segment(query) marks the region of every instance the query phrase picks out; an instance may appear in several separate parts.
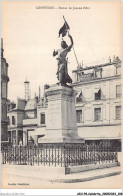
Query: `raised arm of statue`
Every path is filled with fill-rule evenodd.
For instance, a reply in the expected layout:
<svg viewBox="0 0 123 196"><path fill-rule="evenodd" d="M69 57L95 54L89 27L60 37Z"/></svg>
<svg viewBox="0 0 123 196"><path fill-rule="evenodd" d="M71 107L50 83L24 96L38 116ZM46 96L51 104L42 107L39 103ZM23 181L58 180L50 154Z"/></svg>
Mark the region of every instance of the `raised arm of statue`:
<svg viewBox="0 0 123 196"><path fill-rule="evenodd" d="M68 49L68 53L71 49L74 43L73 44L73 39L71 35L68 33L68 37L69 37L71 42L70 47L69 45L67 51Z"/></svg>
<svg viewBox="0 0 123 196"><path fill-rule="evenodd" d="M53 52L53 56L56 56L58 53L59 52L54 50Z"/></svg>

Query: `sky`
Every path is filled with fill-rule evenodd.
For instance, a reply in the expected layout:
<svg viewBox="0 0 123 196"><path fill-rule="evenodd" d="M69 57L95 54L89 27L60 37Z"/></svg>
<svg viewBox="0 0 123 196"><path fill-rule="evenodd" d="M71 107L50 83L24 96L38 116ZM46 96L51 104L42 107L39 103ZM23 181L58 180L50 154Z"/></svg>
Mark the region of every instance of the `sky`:
<svg viewBox="0 0 123 196"><path fill-rule="evenodd" d="M115 1L107 1L99 2L95 1L67 2L55 2L27 1L1 1L1 37L3 38L4 56L9 64L8 71L10 80L8 84L8 99L16 101L16 97L24 98L24 82L26 79L30 82L31 98L34 98L35 92L38 96L39 85L41 88L41 94L43 97L43 87L46 83L50 85L57 83L57 79L56 75L57 69L57 63L56 58L52 56L53 50L61 48L60 47L61 38L58 38L58 32L64 23L63 16L64 15L70 27L70 33L73 38L76 55L79 63L83 62L83 67L97 65L108 62L109 55L112 60L114 55L121 57L121 2ZM72 70L77 69L77 63L72 49L68 56L68 68L69 74L72 78ZM69 39L66 35L65 40L69 46L70 42ZM45 6L52 6L52 9L48 7L42 7Z"/></svg>

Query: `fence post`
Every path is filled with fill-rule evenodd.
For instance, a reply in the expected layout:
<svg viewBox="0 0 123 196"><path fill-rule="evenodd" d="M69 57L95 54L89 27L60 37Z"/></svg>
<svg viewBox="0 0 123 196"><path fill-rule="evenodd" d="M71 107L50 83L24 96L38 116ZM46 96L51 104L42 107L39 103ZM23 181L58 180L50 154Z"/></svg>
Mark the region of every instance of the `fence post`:
<svg viewBox="0 0 123 196"><path fill-rule="evenodd" d="M37 156L36 149L36 145L33 146L34 150L34 154L33 152L34 156L33 163L35 164L36 163L37 165Z"/></svg>
<svg viewBox="0 0 123 196"><path fill-rule="evenodd" d="M104 163L105 161L105 144L104 146Z"/></svg>
<svg viewBox="0 0 123 196"><path fill-rule="evenodd" d="M86 145L86 157L87 161L86 159L86 163L87 165L89 161L88 152L88 145Z"/></svg>
<svg viewBox="0 0 123 196"><path fill-rule="evenodd" d="M2 160L3 158L2 163L4 164L5 163L6 165L6 150L3 146L2 151ZM4 162L4 160L5 160L5 161Z"/></svg>
<svg viewBox="0 0 123 196"><path fill-rule="evenodd" d="M66 161L65 157L66 153L65 150L66 152L66 148L65 144L63 144L64 154L64 167L66 167Z"/></svg>
<svg viewBox="0 0 123 196"><path fill-rule="evenodd" d="M47 164L47 143L46 146L45 150L46 148L46 166Z"/></svg>
<svg viewBox="0 0 123 196"><path fill-rule="evenodd" d="M41 164L43 164L43 159L42 161L43 158L42 153L43 155L42 150L43 152L43 146L41 145L39 149L40 149L41 153Z"/></svg>
<svg viewBox="0 0 123 196"><path fill-rule="evenodd" d="M31 145L29 149L30 153L30 165L32 165L32 161L31 152Z"/></svg>
<svg viewBox="0 0 123 196"><path fill-rule="evenodd" d="M6 165L6 161L7 157L6 158L7 150L9 150L5 148L5 163ZM4 162L4 157L3 160ZM3 152L4 152L4 151L3 150Z"/></svg>
<svg viewBox="0 0 123 196"><path fill-rule="evenodd" d="M84 144L84 164L86 164L86 159L87 161L86 154L86 149L87 151L86 146L86 144Z"/></svg>
<svg viewBox="0 0 123 196"><path fill-rule="evenodd" d="M61 146L61 168L62 166L62 160L63 162L62 155L62 150L63 146L61 144L60 148Z"/></svg>
<svg viewBox="0 0 123 196"><path fill-rule="evenodd" d="M39 146L37 147L38 153L38 167L39 165Z"/></svg>
<svg viewBox="0 0 123 196"><path fill-rule="evenodd" d="M101 163L105 162L104 161L104 145L102 143L100 147L101 147Z"/></svg>
<svg viewBox="0 0 123 196"><path fill-rule="evenodd" d="M42 159L44 163L44 167L45 165L45 153L46 149L45 151L46 147L45 145L46 144L42 145L43 153Z"/></svg>
<svg viewBox="0 0 123 196"><path fill-rule="evenodd" d="M50 151L51 145L49 145L49 167L50 165Z"/></svg>
<svg viewBox="0 0 123 196"><path fill-rule="evenodd" d="M96 148L96 144L94 142L94 164L96 164L96 154L95 150Z"/></svg>
<svg viewBox="0 0 123 196"><path fill-rule="evenodd" d="M19 146L20 150L20 165L21 163L21 146Z"/></svg>
<svg viewBox="0 0 123 196"><path fill-rule="evenodd" d="M57 154L58 160L58 166L59 164L59 143L58 146L58 156Z"/></svg>
<svg viewBox="0 0 123 196"><path fill-rule="evenodd" d="M16 146L14 146L13 153L13 162L16 163Z"/></svg>
<svg viewBox="0 0 123 196"><path fill-rule="evenodd" d="M32 147L32 165L34 165L34 144Z"/></svg>
<svg viewBox="0 0 123 196"><path fill-rule="evenodd" d="M55 146L55 168L56 166L56 144Z"/></svg>
<svg viewBox="0 0 123 196"><path fill-rule="evenodd" d="M108 148L107 143L105 147L106 157L106 164L108 161Z"/></svg>
<svg viewBox="0 0 123 196"><path fill-rule="evenodd" d="M118 162L118 152L115 152L115 162Z"/></svg>

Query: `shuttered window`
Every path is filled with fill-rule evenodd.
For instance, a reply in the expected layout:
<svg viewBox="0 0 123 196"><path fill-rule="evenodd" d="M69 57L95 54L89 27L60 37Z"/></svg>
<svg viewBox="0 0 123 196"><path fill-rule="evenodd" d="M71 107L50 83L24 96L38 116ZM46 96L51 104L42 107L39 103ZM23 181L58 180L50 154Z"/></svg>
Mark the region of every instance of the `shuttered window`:
<svg viewBox="0 0 123 196"><path fill-rule="evenodd" d="M76 113L76 119L77 123L83 122L82 121L82 110L77 110Z"/></svg>

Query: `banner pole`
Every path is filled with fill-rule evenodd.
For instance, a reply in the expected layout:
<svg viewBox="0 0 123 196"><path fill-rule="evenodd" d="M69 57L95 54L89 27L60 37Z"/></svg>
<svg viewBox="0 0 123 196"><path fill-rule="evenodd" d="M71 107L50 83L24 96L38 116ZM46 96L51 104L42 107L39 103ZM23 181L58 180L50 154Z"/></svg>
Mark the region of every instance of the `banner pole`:
<svg viewBox="0 0 123 196"><path fill-rule="evenodd" d="M74 47L75 46L72 46L73 48L74 53L75 57L78 67L79 67L79 65L78 61ZM68 30L66 23L66 21L64 16L63 14L63 19L64 19L67 30ZM69 34L69 31L68 32Z"/></svg>

